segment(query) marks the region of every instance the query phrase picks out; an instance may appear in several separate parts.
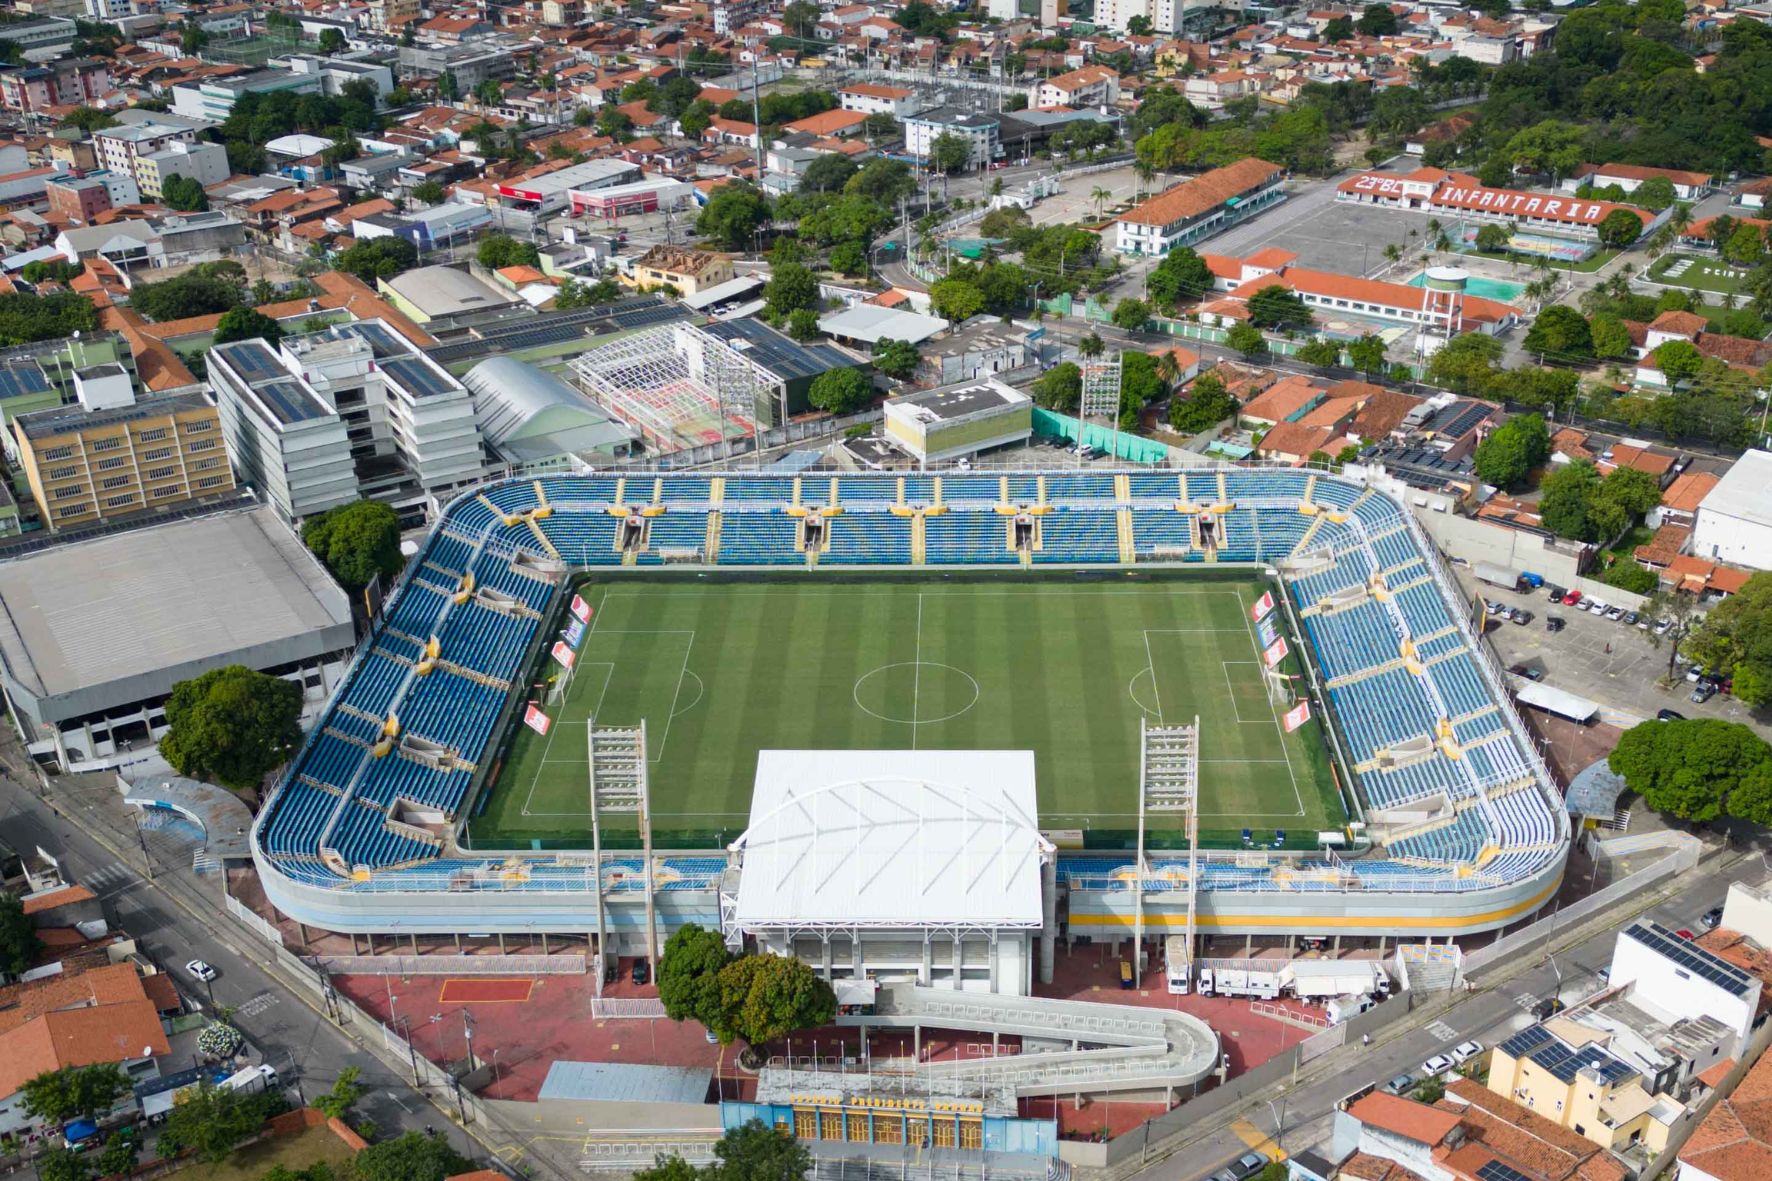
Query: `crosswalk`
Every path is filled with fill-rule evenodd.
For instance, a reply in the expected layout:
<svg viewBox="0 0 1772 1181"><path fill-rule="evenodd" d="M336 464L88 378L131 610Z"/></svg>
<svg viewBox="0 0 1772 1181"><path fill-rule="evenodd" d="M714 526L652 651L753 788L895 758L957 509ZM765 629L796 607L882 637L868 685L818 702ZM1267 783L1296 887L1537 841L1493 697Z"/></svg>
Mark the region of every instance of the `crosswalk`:
<svg viewBox="0 0 1772 1181"><path fill-rule="evenodd" d="M1439 1040L1446 1043L1450 1043L1456 1040L1458 1036L1457 1031L1453 1029L1442 1021L1433 1021L1426 1026L1426 1031Z"/></svg>
<svg viewBox="0 0 1772 1181"><path fill-rule="evenodd" d="M95 894L103 896L115 889L126 886L136 875L121 865L109 864L79 876L78 884L85 886Z"/></svg>

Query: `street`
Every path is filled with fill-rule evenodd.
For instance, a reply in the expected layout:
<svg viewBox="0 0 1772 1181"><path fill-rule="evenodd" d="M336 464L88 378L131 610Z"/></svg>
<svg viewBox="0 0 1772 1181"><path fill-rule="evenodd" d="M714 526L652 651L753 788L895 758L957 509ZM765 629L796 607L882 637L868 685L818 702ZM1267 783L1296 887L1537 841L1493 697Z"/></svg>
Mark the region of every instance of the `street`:
<svg viewBox="0 0 1772 1181"><path fill-rule="evenodd" d="M379 1139L434 1127L448 1136L451 1145L470 1159L484 1158L484 1151L412 1087L410 1077L393 1073L309 1005L268 976L250 938L222 916L219 875L193 876L188 841L151 831L145 835L155 868L155 880L146 880L70 822L53 792L48 800L19 784L26 773L19 764L16 745L7 745L8 777L0 786L0 838L22 852L40 847L60 860L65 876L91 889L105 901L118 926L136 939L139 949L173 976L182 994L209 1010L212 1005L232 1010L231 1020L304 1102L327 1090L346 1066L357 1066L364 1091L354 1118L373 1120ZM181 881L214 895L212 913L189 911ZM207 987L185 974L183 964L199 957L217 969L218 977Z"/></svg>

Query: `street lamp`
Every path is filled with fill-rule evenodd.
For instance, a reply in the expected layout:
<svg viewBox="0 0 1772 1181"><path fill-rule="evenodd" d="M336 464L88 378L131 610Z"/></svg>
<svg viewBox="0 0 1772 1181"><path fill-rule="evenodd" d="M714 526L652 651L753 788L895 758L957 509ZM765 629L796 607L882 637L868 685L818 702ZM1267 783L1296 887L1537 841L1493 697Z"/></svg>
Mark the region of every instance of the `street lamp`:
<svg viewBox="0 0 1772 1181"><path fill-rule="evenodd" d="M1283 1152L1283 1141L1284 1119L1287 1097L1282 1095L1277 1110L1274 1101L1270 1100L1266 1102L1274 1116L1276 1124L1275 1143Z"/></svg>

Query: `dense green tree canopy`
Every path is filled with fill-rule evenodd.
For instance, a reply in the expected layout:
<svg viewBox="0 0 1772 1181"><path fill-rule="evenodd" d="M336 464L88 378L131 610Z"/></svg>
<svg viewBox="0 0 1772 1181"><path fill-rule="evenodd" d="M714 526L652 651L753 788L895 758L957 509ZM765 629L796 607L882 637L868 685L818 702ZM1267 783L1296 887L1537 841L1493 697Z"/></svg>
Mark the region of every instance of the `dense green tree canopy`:
<svg viewBox="0 0 1772 1181"><path fill-rule="evenodd" d="M1652 808L1683 819L1708 822L1727 812L1751 819L1772 814L1772 748L1746 725L1713 719L1644 722L1626 731L1608 760L1609 767Z"/></svg>
<svg viewBox="0 0 1772 1181"><path fill-rule="evenodd" d="M1181 304L1193 301L1211 290L1213 279L1210 269L1193 248L1177 247L1169 252L1151 271L1147 280L1147 292L1154 304L1165 311L1173 311Z"/></svg>
<svg viewBox="0 0 1772 1181"><path fill-rule="evenodd" d="M213 339L213 344L223 344L246 339L261 338L274 347L282 338L283 330L277 321L251 307L239 306L224 312L219 321Z"/></svg>
<svg viewBox="0 0 1772 1181"><path fill-rule="evenodd" d="M351 1181L437 1181L469 1171L471 1163L457 1152L443 1136L421 1134L416 1131L409 1131L397 1138L373 1144L360 1151L349 1162L348 1171Z"/></svg>
<svg viewBox="0 0 1772 1181"><path fill-rule="evenodd" d="M696 228L698 233L729 250L748 250L755 248L755 236L758 230L769 223L770 209L768 201L756 187L746 182L739 181L724 185L714 193L699 215Z"/></svg>
<svg viewBox="0 0 1772 1181"><path fill-rule="evenodd" d="M379 575L385 583L399 573L406 563L400 549L400 525L395 509L381 501L361 500L329 510L305 521L302 528L302 539L346 589L359 590Z"/></svg>
<svg viewBox="0 0 1772 1181"><path fill-rule="evenodd" d="M1585 317L1576 309L1559 304L1549 304L1539 312L1523 342L1524 348L1547 359L1558 361L1579 361L1594 357L1594 344L1590 327Z"/></svg>
<svg viewBox="0 0 1772 1181"><path fill-rule="evenodd" d="M814 379L808 394L809 402L815 407L837 416L852 414L866 406L873 399L875 392L871 381L863 370L852 368L830 370Z"/></svg>
<svg viewBox="0 0 1772 1181"><path fill-rule="evenodd" d="M80 1067L69 1067L39 1074L28 1080L22 1087L25 1111L50 1123L60 1125L80 1117L91 1117L107 1113L121 1097L130 1093L132 1083L116 1063L103 1063Z"/></svg>
<svg viewBox="0 0 1772 1181"><path fill-rule="evenodd" d="M412 242L398 235L358 240L337 258L337 267L373 286L378 279L391 278L416 265L418 261L418 250Z"/></svg>
<svg viewBox="0 0 1772 1181"><path fill-rule="evenodd" d="M22 902L17 895L0 892L0 973L18 975L29 968L42 946L31 917L25 914Z"/></svg>
<svg viewBox="0 0 1772 1181"><path fill-rule="evenodd" d="M1545 462L1550 452L1549 434L1544 419L1534 414L1515 416L1487 436L1478 446L1475 456L1476 473L1486 482L1509 491L1524 485L1531 472Z"/></svg>
<svg viewBox="0 0 1772 1181"><path fill-rule="evenodd" d="M1742 590L1718 603L1693 630L1683 649L1707 668L1734 677L1733 695L1752 707L1772 702L1772 573L1758 573L1749 578Z"/></svg>
<svg viewBox="0 0 1772 1181"><path fill-rule="evenodd" d="M239 664L213 670L174 685L165 710L170 728L160 741L159 750L178 773L236 788L254 788L289 756L302 739L298 722L303 692L298 683L260 673Z"/></svg>
<svg viewBox="0 0 1772 1181"><path fill-rule="evenodd" d="M520 241L502 233L492 233L481 239L476 250L476 257L481 266L494 270L512 266L540 267L539 248L532 242Z"/></svg>

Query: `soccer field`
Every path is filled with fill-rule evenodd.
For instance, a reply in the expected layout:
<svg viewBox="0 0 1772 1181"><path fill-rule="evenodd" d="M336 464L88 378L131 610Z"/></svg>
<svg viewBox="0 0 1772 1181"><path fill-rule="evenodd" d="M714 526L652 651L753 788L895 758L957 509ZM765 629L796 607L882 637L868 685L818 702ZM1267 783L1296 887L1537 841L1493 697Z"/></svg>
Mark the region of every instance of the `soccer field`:
<svg viewBox="0 0 1772 1181"><path fill-rule="evenodd" d="M587 842L586 717L611 725L646 722L655 847L708 847L731 840L745 828L759 749L1033 749L1042 824L1051 829L1084 829L1090 845L1130 836L1136 823L1140 720L1201 721L1201 839L1234 845L1248 826L1260 841L1283 828L1291 845L1311 848L1316 831L1345 823L1317 720L1285 735L1265 685L1249 607L1265 588L1255 578L1204 574L1192 577L851 579L822 575L816 579L717 582L702 578L589 580L577 588L595 612L548 736L520 727L477 805L468 835L474 849L574 847ZM1181 843L1178 820L1167 818L1152 833L1152 844Z"/></svg>

